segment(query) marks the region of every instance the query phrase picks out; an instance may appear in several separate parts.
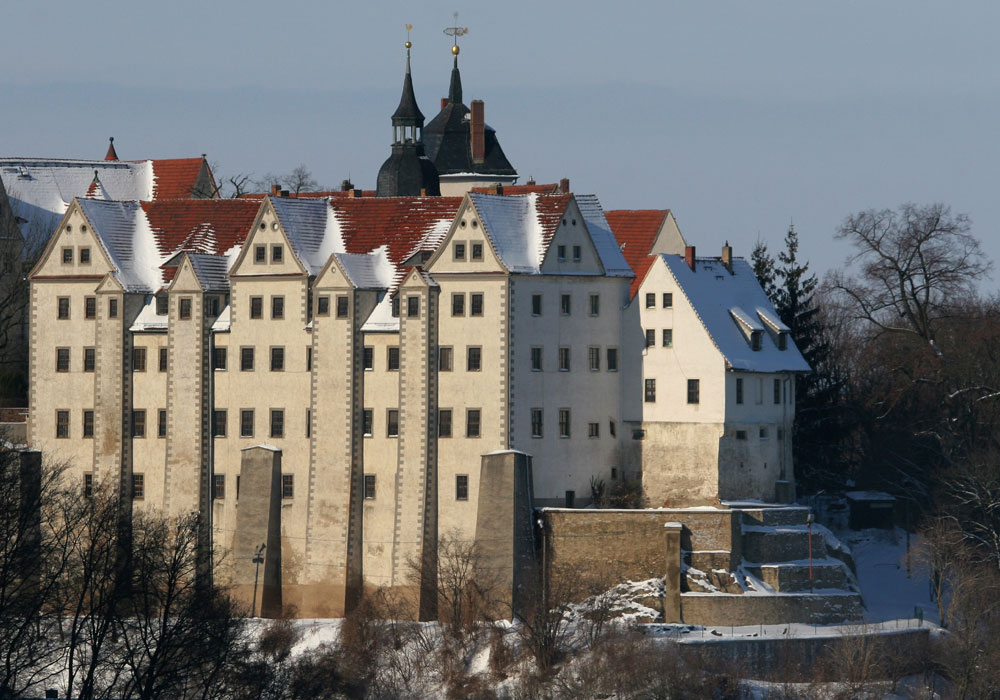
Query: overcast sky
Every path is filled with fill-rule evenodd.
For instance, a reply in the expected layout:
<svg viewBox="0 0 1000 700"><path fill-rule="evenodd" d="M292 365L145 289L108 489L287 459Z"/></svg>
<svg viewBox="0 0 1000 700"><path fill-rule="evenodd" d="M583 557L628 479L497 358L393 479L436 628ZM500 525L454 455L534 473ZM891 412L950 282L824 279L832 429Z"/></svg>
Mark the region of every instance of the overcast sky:
<svg viewBox="0 0 1000 700"><path fill-rule="evenodd" d="M460 58L466 103L479 97L509 159L523 176L550 182L569 176L575 192L596 193L606 208L671 208L688 240L708 256L729 239L738 254L747 254L759 235L775 250L793 219L813 268L820 272L839 265L848 251L831 236L845 214L867 208L942 201L969 216L990 257L1000 261L1000 240L997 236L1000 132L1000 3L903 1L619 2L300 2L103 2L24 2L5 5L3 43L9 66L2 81L7 124L0 132L0 155L101 158L111 134L122 159L208 155L220 174L284 172L305 163L323 185L335 186L348 175L359 187L372 188L379 167L390 151L390 116L398 101L404 62L405 23L413 23L413 71L418 103L429 121L449 86L450 40L442 32L459 9L459 26L469 27Z"/></svg>

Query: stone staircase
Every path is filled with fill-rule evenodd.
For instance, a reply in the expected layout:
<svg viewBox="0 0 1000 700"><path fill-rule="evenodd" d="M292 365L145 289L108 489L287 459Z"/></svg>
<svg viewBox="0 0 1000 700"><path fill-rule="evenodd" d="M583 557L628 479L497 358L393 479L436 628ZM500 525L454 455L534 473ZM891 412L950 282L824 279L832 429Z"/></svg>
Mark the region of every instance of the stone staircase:
<svg viewBox="0 0 1000 700"><path fill-rule="evenodd" d="M685 621L694 622L693 616L704 618L701 622L711 624L751 624L779 622L805 622L819 624L859 619L864 609L849 551L823 526L813 523L811 536L808 522L809 508L794 506L733 506L739 517L739 535L734 534L732 551L693 551L684 553L685 570L682 582L682 605L692 614L685 614Z"/></svg>

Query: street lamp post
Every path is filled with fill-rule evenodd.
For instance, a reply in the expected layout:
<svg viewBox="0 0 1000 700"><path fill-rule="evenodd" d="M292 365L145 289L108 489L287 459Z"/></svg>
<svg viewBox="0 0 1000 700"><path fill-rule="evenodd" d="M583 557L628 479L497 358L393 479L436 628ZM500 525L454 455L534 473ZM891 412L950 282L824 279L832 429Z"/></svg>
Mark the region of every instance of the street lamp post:
<svg viewBox="0 0 1000 700"><path fill-rule="evenodd" d="M255 609L259 572L259 567L264 561L263 552L266 547L266 545L262 543L256 550L252 560L255 565L255 577L253 595L252 601L251 618L255 617Z"/></svg>

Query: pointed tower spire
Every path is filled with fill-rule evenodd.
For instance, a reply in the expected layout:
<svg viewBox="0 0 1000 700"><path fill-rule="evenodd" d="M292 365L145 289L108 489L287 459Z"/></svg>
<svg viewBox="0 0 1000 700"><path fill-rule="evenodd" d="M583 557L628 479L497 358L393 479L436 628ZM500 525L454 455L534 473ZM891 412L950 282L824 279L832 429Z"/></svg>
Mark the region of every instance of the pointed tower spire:
<svg viewBox="0 0 1000 700"><path fill-rule="evenodd" d="M104 160L109 161L118 161L119 159L114 147L113 142L115 137L109 137L109 146Z"/></svg>
<svg viewBox="0 0 1000 700"><path fill-rule="evenodd" d="M424 122L424 117L417 104L413 87L410 64L410 55L411 41L405 43L407 53L406 58L406 70L404 78L403 90L399 104L392 116L392 122L396 136L394 140L398 142L402 140L419 140L419 134L414 132L418 129L422 129Z"/></svg>
<svg viewBox="0 0 1000 700"><path fill-rule="evenodd" d="M454 104L462 104L463 100L461 78L458 66L458 56L460 52L460 48L457 42L459 36L463 36L469 31L467 27L465 28L458 26L458 13L454 12L455 25L444 30L445 34L453 37L453 43L451 50L454 57L454 61L449 90L448 102Z"/></svg>

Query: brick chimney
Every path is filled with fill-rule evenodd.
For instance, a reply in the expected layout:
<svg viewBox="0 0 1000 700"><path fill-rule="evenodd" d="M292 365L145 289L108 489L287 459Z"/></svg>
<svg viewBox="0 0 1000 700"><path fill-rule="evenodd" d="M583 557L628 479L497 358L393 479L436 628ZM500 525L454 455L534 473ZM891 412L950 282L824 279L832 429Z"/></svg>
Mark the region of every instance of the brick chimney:
<svg viewBox="0 0 1000 700"><path fill-rule="evenodd" d="M562 178L559 184L559 188L560 192L565 193L570 193L570 180L567 178Z"/></svg>
<svg viewBox="0 0 1000 700"><path fill-rule="evenodd" d="M485 155L485 136L484 103L482 100L472 100L471 105L470 125L471 143L471 147L473 162L481 163L484 159Z"/></svg>
<svg viewBox="0 0 1000 700"><path fill-rule="evenodd" d="M534 180L533 176L529 176L528 180L525 183L525 185L530 186L534 186L536 185L536 181Z"/></svg>
<svg viewBox="0 0 1000 700"><path fill-rule="evenodd" d="M732 260L732 249L727 240L722 248L721 260L724 265L731 274L733 273Z"/></svg>
<svg viewBox="0 0 1000 700"><path fill-rule="evenodd" d="M279 194L280 198L288 198L289 196L289 190L285 189L280 189Z"/></svg>
<svg viewBox="0 0 1000 700"><path fill-rule="evenodd" d="M685 261L688 265L692 271L695 271L695 266L696 250L695 246L685 246Z"/></svg>
<svg viewBox="0 0 1000 700"><path fill-rule="evenodd" d="M443 111L448 104L448 98L446 97L442 97L441 100L441 105L440 109Z"/></svg>

